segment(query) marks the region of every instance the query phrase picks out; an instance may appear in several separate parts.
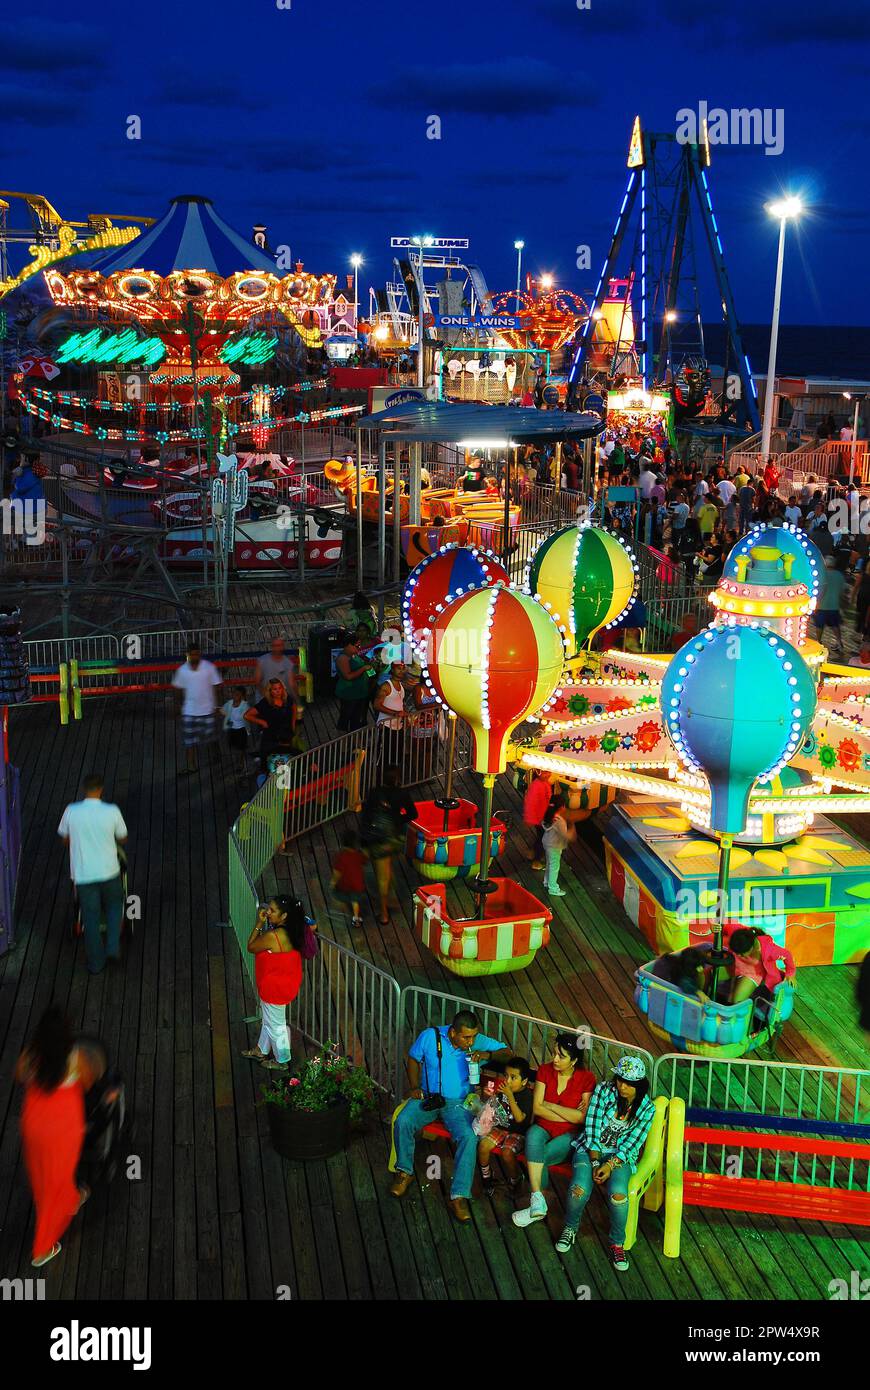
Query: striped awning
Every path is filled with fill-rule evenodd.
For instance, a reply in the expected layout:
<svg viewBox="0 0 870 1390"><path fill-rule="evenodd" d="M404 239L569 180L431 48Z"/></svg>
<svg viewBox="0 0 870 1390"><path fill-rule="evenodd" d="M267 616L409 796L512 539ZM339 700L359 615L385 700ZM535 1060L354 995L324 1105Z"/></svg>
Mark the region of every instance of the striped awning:
<svg viewBox="0 0 870 1390"><path fill-rule="evenodd" d="M601 418L592 412L577 413L522 407L490 406L485 404L411 401L361 418L357 423L361 427L382 430L392 438L408 441L434 441L446 443L467 443L476 447L505 447L512 443L522 444L553 441L566 438L583 439L597 436L604 428Z"/></svg>
<svg viewBox="0 0 870 1390"><path fill-rule="evenodd" d="M276 272L275 261L216 215L209 198L190 195L173 198L165 215L129 244L112 250L90 262L89 268L104 276L127 270L151 271L164 276L176 271L207 270L224 278L242 271Z"/></svg>

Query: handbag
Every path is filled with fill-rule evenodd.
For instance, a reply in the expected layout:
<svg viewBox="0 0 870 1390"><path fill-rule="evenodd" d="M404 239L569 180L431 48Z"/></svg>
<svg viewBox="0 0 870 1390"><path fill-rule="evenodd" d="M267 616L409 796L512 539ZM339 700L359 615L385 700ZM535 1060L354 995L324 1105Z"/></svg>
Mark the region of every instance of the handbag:
<svg viewBox="0 0 870 1390"><path fill-rule="evenodd" d="M317 955L319 947L317 935L314 929L314 924L312 919L306 917L303 940L300 950L300 954L303 960L308 960L313 958Z"/></svg>

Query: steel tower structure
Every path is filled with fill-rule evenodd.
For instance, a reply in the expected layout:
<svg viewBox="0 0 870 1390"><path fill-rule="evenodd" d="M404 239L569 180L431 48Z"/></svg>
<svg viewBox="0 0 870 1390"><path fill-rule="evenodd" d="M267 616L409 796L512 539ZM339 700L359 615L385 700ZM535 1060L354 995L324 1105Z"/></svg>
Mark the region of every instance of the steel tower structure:
<svg viewBox="0 0 870 1390"><path fill-rule="evenodd" d="M679 141L675 133L655 134L643 130L639 115L634 121L627 162L629 176L608 251L569 374L569 384L582 377L593 343L595 322L610 281L618 277L620 259L630 228L634 227L631 258L634 285L639 295L636 348L644 388L670 381L679 373L674 358L700 360L706 357L698 284L694 210L712 266L726 330L726 353L721 414L754 431L760 428L757 393L743 343L708 179L710 154L705 125L697 143ZM684 311L687 289L693 300L687 315ZM693 324L691 341L684 330L687 323ZM681 329L672 328L678 317ZM658 333L657 351L652 350Z"/></svg>

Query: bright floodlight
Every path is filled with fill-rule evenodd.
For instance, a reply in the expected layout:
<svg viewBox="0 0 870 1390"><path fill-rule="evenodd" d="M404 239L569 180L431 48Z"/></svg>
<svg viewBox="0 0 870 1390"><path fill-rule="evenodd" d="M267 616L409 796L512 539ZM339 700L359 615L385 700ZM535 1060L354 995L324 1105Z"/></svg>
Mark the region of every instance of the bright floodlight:
<svg viewBox="0 0 870 1390"><path fill-rule="evenodd" d="M386 325L382 323L375 328L373 336L378 340L382 341L387 338L389 330Z"/></svg>
<svg viewBox="0 0 870 1390"><path fill-rule="evenodd" d="M524 249L524 240L515 240L514 245L514 249L519 250Z"/></svg>
<svg viewBox="0 0 870 1390"><path fill-rule="evenodd" d="M675 322L678 316L676 310L672 309L665 312L665 320L668 322Z"/></svg>
<svg viewBox="0 0 870 1390"><path fill-rule="evenodd" d="M552 288L554 282L552 274L543 274L540 278L540 282L543 289L547 290Z"/></svg>
<svg viewBox="0 0 870 1390"><path fill-rule="evenodd" d="M359 253L354 253L350 258L350 263L355 269L362 265L363 261L363 257Z"/></svg>
<svg viewBox="0 0 870 1390"><path fill-rule="evenodd" d="M803 212L803 205L801 199L796 196L788 196L765 205L769 214L781 220L786 220L798 217Z"/></svg>

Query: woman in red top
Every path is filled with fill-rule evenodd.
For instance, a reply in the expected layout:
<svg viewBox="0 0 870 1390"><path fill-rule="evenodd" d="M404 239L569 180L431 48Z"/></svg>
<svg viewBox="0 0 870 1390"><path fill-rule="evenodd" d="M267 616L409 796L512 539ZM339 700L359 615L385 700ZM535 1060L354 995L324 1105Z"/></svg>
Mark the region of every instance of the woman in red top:
<svg viewBox="0 0 870 1390"><path fill-rule="evenodd" d="M285 1007L295 999L301 985L303 960L300 951L304 941L306 919L302 903L285 895L271 899L267 907L260 907L246 948L255 956L256 987L261 1006L262 1026L257 1046L242 1053L245 1057L259 1062L269 1069L286 1070L290 1057L290 1044Z"/></svg>
<svg viewBox="0 0 870 1390"><path fill-rule="evenodd" d="M68 1018L60 1007L52 1004L40 1019L32 1041L19 1058L15 1079L26 1088L20 1122L24 1160L34 1199L36 1218L32 1257L34 1267L42 1267L61 1252L60 1237L89 1195L87 1187L77 1185L76 1174L85 1137L84 1094L98 1078L86 1054L75 1046Z"/></svg>
<svg viewBox="0 0 870 1390"><path fill-rule="evenodd" d="M559 1033L552 1044L552 1062L543 1064L537 1071L533 1101L533 1122L526 1134L525 1153L531 1192L530 1207L513 1213L513 1223L522 1228L546 1217L547 1207L545 1192L548 1166L566 1161L571 1153L571 1146L583 1124L596 1081L594 1075L580 1066L584 1054L578 1035Z"/></svg>

